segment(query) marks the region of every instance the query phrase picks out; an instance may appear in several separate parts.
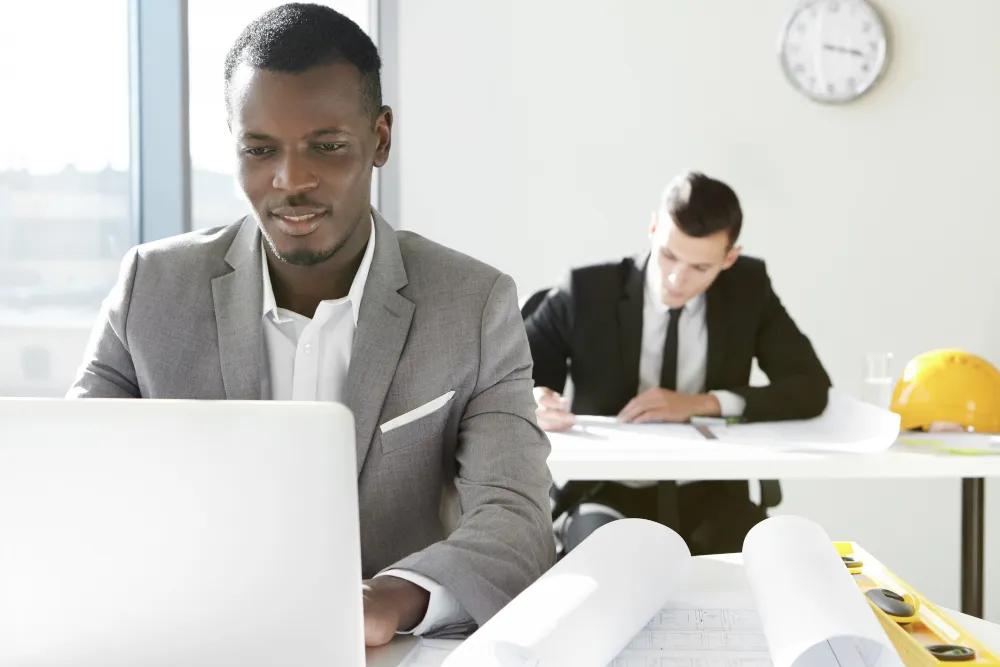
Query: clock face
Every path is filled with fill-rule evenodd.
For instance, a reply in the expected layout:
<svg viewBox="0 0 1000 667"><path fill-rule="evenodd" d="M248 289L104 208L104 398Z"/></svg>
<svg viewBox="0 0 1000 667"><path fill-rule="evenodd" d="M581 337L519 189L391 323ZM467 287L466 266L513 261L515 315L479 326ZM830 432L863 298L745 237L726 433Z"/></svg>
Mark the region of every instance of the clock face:
<svg viewBox="0 0 1000 667"><path fill-rule="evenodd" d="M884 24L874 7L865 0L803 0L793 12L782 33L780 55L782 65L788 78L796 88L814 100L830 103L843 103L857 98L872 86L885 68L887 56L887 38Z"/></svg>

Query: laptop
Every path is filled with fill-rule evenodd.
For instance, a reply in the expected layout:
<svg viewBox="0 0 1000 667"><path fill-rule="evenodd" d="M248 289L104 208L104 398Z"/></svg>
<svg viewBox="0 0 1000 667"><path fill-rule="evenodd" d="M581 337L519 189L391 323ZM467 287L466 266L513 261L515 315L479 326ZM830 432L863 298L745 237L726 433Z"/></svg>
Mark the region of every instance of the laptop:
<svg viewBox="0 0 1000 667"><path fill-rule="evenodd" d="M352 414L343 406L330 403L82 399L0 399L0 667L320 667L365 665L355 442Z"/></svg>

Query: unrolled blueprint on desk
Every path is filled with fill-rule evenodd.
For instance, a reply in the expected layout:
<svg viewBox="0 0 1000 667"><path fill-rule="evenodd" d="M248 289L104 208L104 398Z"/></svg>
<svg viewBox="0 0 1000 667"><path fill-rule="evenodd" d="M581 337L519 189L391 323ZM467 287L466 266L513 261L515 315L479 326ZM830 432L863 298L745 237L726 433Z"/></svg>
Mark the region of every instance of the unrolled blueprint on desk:
<svg viewBox="0 0 1000 667"><path fill-rule="evenodd" d="M800 449L836 451L859 453L873 453L886 450L894 443L900 432L900 418L898 414L866 403L836 389L830 389L827 406L823 414L814 419L740 424L718 428L713 430L721 441L732 444L745 444L765 446L783 449Z"/></svg>
<svg viewBox="0 0 1000 667"><path fill-rule="evenodd" d="M708 439L691 424L656 423L652 424L635 424L621 423L612 417L577 416L575 426L567 432L547 434L554 448L565 445L578 449L629 451L668 451L672 453L695 452L701 455L716 453L723 455L727 452L741 449L737 446L724 443L718 440Z"/></svg>
<svg viewBox="0 0 1000 667"><path fill-rule="evenodd" d="M642 444L650 438L654 437L681 445L690 445L703 444L706 438L688 424L657 423L649 424L635 424L620 422L614 417L596 416L577 416L571 434L595 440L601 440L613 437L617 439L635 439L637 444Z"/></svg>
<svg viewBox="0 0 1000 667"><path fill-rule="evenodd" d="M628 644L611 663L611 667L645 667L652 665L702 667L770 667L771 663L767 642L752 596L738 593L712 594L675 598L653 616L649 622Z"/></svg>
<svg viewBox="0 0 1000 667"><path fill-rule="evenodd" d="M457 640L446 640L424 639L419 648L397 667L441 667L447 658L457 647L461 642Z"/></svg>
<svg viewBox="0 0 1000 667"><path fill-rule="evenodd" d="M835 389L830 389L827 409L816 419L727 425L721 420L702 420L695 424L622 424L612 417L578 416L576 425L569 432L549 434L553 447L568 446L578 449L650 450L676 452L691 451L723 454L736 448L745 455L748 446L768 450L836 451L850 453L874 453L888 449L899 435L900 419L897 414L863 402ZM709 436L695 427L699 423L709 430Z"/></svg>
<svg viewBox="0 0 1000 667"><path fill-rule="evenodd" d="M744 562L752 594L708 594L682 590L692 560L682 539L667 527L649 521L628 519L606 524L479 629L444 661L446 667L902 667L902 663L826 534L817 525L799 517L781 516L767 519L752 530L745 543Z"/></svg>

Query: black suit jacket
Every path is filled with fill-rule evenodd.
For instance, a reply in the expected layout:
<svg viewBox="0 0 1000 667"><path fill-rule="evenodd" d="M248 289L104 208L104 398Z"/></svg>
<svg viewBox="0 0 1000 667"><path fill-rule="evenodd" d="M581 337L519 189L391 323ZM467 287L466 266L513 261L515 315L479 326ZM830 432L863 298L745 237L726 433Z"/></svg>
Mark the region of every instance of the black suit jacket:
<svg viewBox="0 0 1000 667"><path fill-rule="evenodd" d="M565 284L551 291L525 322L534 363L534 384L562 392L569 372L574 383L573 413L615 416L637 393L642 327L644 272L646 258L627 258L619 263L591 266L573 270ZM817 417L825 409L830 381L808 338L796 326L773 290L763 260L741 256L731 268L722 272L707 292L708 355L705 390L729 390L745 398L744 421L771 421ZM762 388L748 386L754 357L771 382Z"/></svg>

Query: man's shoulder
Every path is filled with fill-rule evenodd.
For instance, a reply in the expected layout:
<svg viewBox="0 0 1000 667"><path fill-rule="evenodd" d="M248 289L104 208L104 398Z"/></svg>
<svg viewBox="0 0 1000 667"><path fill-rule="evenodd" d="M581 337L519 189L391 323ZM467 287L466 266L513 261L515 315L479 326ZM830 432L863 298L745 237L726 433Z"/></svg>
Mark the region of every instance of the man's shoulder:
<svg viewBox="0 0 1000 667"><path fill-rule="evenodd" d="M485 289L489 291L501 276L502 272L489 264L407 230L396 230L395 234L400 248L400 253L407 273L408 287L412 290L432 289L436 292L467 292L471 289Z"/></svg>
<svg viewBox="0 0 1000 667"><path fill-rule="evenodd" d="M764 260L755 256L740 255L732 267L723 274L731 278L735 278L741 280L753 279L760 280L766 279L767 275L766 265Z"/></svg>
<svg viewBox="0 0 1000 667"><path fill-rule="evenodd" d="M629 256L616 261L611 261L574 267L570 272L575 276L587 277L604 276L616 276L634 269L641 270L641 258L633 256Z"/></svg>
<svg viewBox="0 0 1000 667"><path fill-rule="evenodd" d="M570 270L568 280L569 286L574 292L583 291L589 293L595 290L612 288L617 291L623 288L632 277L642 272L646 256L628 256L616 261L593 264L576 267Z"/></svg>
<svg viewBox="0 0 1000 667"><path fill-rule="evenodd" d="M766 275L766 266L764 260L757 257L745 255L740 255L729 271L741 272L750 275Z"/></svg>
<svg viewBox="0 0 1000 667"><path fill-rule="evenodd" d="M194 231L142 244L135 249L140 264L147 268L169 267L173 270L197 268L201 270L214 271L225 264L225 257L241 227L242 220L225 226Z"/></svg>
<svg viewBox="0 0 1000 667"><path fill-rule="evenodd" d="M728 291L736 291L746 294L758 293L770 289L770 282L764 260L757 257L741 255L729 269L722 272L717 279L716 283Z"/></svg>
<svg viewBox="0 0 1000 667"><path fill-rule="evenodd" d="M127 299L131 334L141 337L154 334L151 330L169 321L167 336L173 335L174 327L192 332L210 315L213 304L212 280L233 271L225 259L240 228L240 223L226 226L195 231L141 244L132 248L122 262L118 289L127 289L122 293L115 292L114 298Z"/></svg>

